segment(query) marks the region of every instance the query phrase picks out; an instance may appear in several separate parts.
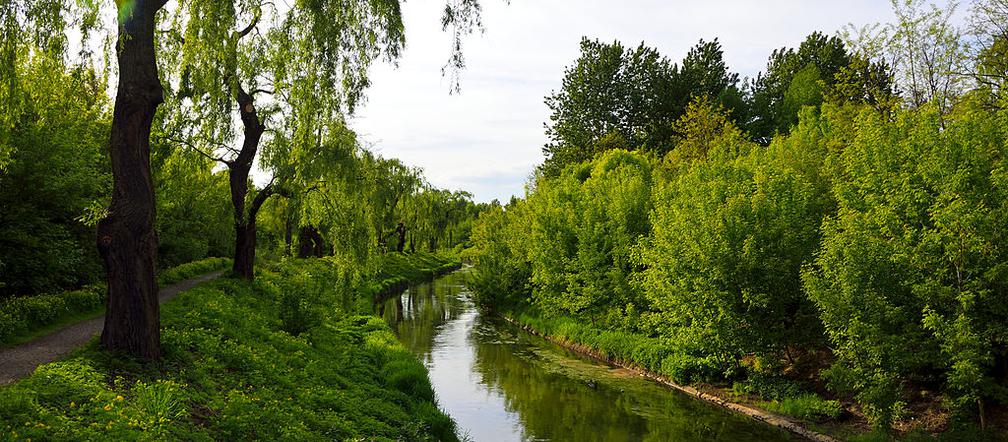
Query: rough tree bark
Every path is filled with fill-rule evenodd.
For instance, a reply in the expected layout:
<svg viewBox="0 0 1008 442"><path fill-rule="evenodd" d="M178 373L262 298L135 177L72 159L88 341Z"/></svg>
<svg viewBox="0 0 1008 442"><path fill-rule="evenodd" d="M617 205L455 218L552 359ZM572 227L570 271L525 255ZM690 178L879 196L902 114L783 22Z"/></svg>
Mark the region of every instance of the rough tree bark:
<svg viewBox="0 0 1008 442"><path fill-rule="evenodd" d="M159 312L155 274L157 239L155 231L155 199L150 168L150 132L156 109L163 100L163 91L158 74L154 44L155 14L166 2L162 0L135 0L133 12L120 23L118 53L119 77L110 136L110 155L113 179L112 198L108 216L98 223L97 245L105 268L109 293L103 330L100 340L101 346L110 351L122 352L146 360L161 358Z"/></svg>
<svg viewBox="0 0 1008 442"><path fill-rule="evenodd" d="M258 193L250 205L246 208L250 172L265 128L257 114L253 97L238 85L236 97L243 126L244 140L240 151L235 159L226 163L229 169L229 177L231 196L234 213L235 247L233 266L233 273L247 280L252 280L254 276L254 266L256 250L257 234L256 218L258 211L269 196L273 194L272 183Z"/></svg>

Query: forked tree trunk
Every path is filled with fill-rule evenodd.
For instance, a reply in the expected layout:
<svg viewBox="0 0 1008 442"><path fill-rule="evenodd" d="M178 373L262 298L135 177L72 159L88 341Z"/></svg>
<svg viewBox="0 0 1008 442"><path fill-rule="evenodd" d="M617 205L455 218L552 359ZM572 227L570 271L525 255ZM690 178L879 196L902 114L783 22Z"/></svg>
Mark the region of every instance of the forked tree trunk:
<svg viewBox="0 0 1008 442"><path fill-rule="evenodd" d="M121 23L118 50L119 79L113 115L109 148L113 179L113 192L108 216L99 222L97 230L97 244L106 272L108 295L104 325L100 340L101 346L107 350L121 352L146 360L161 358L159 310L155 274L157 239L155 231L155 199L150 168L150 131L157 107L163 100L163 92L158 75L154 44L155 14L165 3L160 0L135 0L132 13Z"/></svg>
<svg viewBox="0 0 1008 442"><path fill-rule="evenodd" d="M229 170L229 182L234 213L235 251L232 271L236 275L247 280L253 280L256 246L256 217L261 206L273 192L272 185L268 185L258 193L246 210L246 200L248 192L250 171L263 133L265 129L257 115L252 97L239 86L236 95L244 131L244 138L242 148L235 159L227 163Z"/></svg>

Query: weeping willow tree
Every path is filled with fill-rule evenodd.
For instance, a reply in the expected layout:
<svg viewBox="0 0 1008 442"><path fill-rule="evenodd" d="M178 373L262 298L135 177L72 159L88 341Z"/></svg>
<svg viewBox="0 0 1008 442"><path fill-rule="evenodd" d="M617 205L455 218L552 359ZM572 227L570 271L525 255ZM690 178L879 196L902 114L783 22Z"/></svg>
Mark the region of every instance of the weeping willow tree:
<svg viewBox="0 0 1008 442"><path fill-rule="evenodd" d="M296 113L299 120L290 134L294 143L318 132L322 123L353 112L370 83L368 73L373 62L381 60L396 62L404 46L405 36L399 0L339 1L304 0L280 7L267 0L200 1L182 0L170 28L171 38L164 39L167 51L176 55L164 65L170 67L178 101L173 118L174 140L228 167L234 217L235 239L234 273L252 279L256 240L256 216L263 203L278 191L278 182L284 181L273 164L261 160L260 167L274 178L262 188L252 192L249 177L263 141L275 137L275 128L285 108L298 106L309 111ZM461 37L479 26L479 3L473 0L449 1L442 19L443 28L452 32L454 44L448 67L460 68L465 64L461 54Z"/></svg>
<svg viewBox="0 0 1008 442"><path fill-rule="evenodd" d="M407 166L397 159L388 159L364 151L362 175L367 184L370 203L375 209L376 213L373 221L375 229L378 233L376 244L380 250L393 250L391 243L395 244L394 249L398 252L404 251L407 232L412 228L405 211L406 200L425 185L421 169Z"/></svg>
<svg viewBox="0 0 1008 442"><path fill-rule="evenodd" d="M93 10L74 8L57 0L0 0L0 172L2 172L14 148L10 138L30 93L19 69L28 61L33 60L47 64L50 69L64 71L68 41L65 31L71 26L71 22L81 25L78 29L86 36L93 20L83 20L93 15Z"/></svg>
<svg viewBox="0 0 1008 442"><path fill-rule="evenodd" d="M398 2L296 2L287 10L280 10L272 2L239 0L235 1L181 1L171 27L175 35L165 41L168 51L177 55L170 62L177 101L172 117L173 139L228 167L235 234L234 273L248 279L253 278L258 212L265 201L280 190L281 183L296 178L282 175L291 171L279 154L263 156L259 166L273 178L259 190L250 187L250 174L264 142L269 143L283 125L289 140L276 145L303 145L304 150L318 147L309 141L326 121L334 120L344 111L352 112L368 84L368 67L377 59L396 60L404 45L403 25ZM287 117L297 118L295 122L282 121Z"/></svg>

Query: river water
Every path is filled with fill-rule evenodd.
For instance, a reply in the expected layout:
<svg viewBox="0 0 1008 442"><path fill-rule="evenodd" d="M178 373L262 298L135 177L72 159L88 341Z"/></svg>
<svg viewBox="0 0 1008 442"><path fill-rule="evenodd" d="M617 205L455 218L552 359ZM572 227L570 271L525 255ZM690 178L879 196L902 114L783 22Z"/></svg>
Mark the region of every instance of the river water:
<svg viewBox="0 0 1008 442"><path fill-rule="evenodd" d="M428 367L439 405L457 422L461 433L476 441L729 441L733 442L795 440L790 434L737 415L621 369L574 353L525 332L503 321L479 315L468 297L464 270L415 287L375 307L390 325L401 342Z"/></svg>

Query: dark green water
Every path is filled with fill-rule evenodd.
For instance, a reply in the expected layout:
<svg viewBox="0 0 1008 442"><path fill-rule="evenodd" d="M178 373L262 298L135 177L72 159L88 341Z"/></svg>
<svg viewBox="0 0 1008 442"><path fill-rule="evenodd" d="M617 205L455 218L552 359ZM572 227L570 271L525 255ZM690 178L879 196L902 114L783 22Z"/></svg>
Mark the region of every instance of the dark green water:
<svg viewBox="0 0 1008 442"><path fill-rule="evenodd" d="M396 332L403 344L420 358L428 368L439 403L457 422L462 432L475 441L761 441L795 440L790 434L733 414L621 369L581 356L524 332L509 324L479 315L468 298L464 270L414 288L376 307Z"/></svg>

